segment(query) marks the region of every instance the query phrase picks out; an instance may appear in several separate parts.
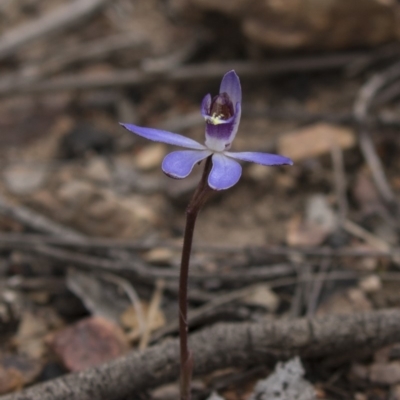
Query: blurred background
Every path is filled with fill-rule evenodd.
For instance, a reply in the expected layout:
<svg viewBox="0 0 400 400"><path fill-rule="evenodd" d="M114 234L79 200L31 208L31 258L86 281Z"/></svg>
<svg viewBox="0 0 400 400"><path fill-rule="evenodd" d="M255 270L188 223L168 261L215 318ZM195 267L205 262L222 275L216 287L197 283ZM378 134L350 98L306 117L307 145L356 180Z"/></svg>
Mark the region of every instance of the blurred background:
<svg viewBox="0 0 400 400"><path fill-rule="evenodd" d="M2 189L40 212L89 235L138 238L154 235L161 237L181 236L184 203L199 179L194 173L188 180L175 182L163 176L159 166L169 148L160 144L151 144L131 135L118 126L118 121L163 128L203 140L204 124L199 114L199 103L206 93L217 94L222 75L232 68L236 69L243 83L243 121L235 143L235 150L277 151L296 160L295 168L271 169L246 164L244 183L217 197L218 206L208 208L200 221L199 238L212 243L216 240L225 244L252 244L279 243L285 240L285 224L317 194L324 195L327 207L333 205L335 189L330 159L331 137L336 138L340 150L347 151L344 160L352 166L350 179L367 179L359 153L351 113L361 85L376 68L383 68L394 62L399 53L398 2L373 0L353 1L249 1L217 2L204 0L138 1L5 1L1 2L0 66ZM396 103L391 101L381 118L396 119ZM388 143L388 133L379 133L380 140Z"/></svg>
<svg viewBox="0 0 400 400"><path fill-rule="evenodd" d="M231 301L206 313L192 325L195 330L216 321L239 321L370 310L387 306L399 306L398 273L400 166L400 1L389 0L0 0L0 306L0 329L14 344L4 341L4 351L30 361L33 373L10 386L7 380L0 388L2 394L29 383L83 368L65 357L68 352L54 337L49 345L43 338L56 329L69 329L88 315L101 316L121 329L128 345L102 362L136 346L146 329L154 342L177 331L169 325L176 319L176 280L186 206L202 172L200 166L186 179L178 182L163 175L160 165L170 146L148 142L119 127L119 121L177 132L202 142L205 130L199 104L206 93L217 94L223 74L234 68L242 80L243 118L232 150L274 152L294 159L294 167L268 168L246 163L242 180L232 189L215 194L201 213L195 235L194 270L192 308L198 307L225 293L260 283L259 296ZM331 369L323 374L307 367L324 398L386 399L390 392L399 395L400 373L389 383L383 375L368 380L349 360L337 379L341 394L328 385ZM160 290L164 296L158 307L158 319L144 329L139 316ZM99 271L114 274L139 293L135 306L114 278L99 277ZM271 279L291 278L288 284L274 291ZM200 399L212 389L212 384L202 384ZM229 399L243 398L232 389ZM106 305L99 294L109 293ZM111 262L101 267L99 260Z"/></svg>

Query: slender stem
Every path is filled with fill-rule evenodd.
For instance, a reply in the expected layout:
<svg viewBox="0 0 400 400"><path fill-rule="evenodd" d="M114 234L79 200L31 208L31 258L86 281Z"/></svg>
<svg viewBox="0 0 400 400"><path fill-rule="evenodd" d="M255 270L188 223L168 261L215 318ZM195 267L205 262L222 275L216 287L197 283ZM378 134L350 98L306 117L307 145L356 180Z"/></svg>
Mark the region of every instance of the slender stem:
<svg viewBox="0 0 400 400"><path fill-rule="evenodd" d="M187 295L189 267L194 230L197 216L202 206L212 192L212 189L208 186L207 181L208 176L211 169L211 157L207 157L202 177L194 194L186 210L186 224L185 228L181 262L180 278L179 285L179 322L180 344L180 396L181 400L190 400L191 396L191 381L193 369L193 357L188 344L187 301Z"/></svg>

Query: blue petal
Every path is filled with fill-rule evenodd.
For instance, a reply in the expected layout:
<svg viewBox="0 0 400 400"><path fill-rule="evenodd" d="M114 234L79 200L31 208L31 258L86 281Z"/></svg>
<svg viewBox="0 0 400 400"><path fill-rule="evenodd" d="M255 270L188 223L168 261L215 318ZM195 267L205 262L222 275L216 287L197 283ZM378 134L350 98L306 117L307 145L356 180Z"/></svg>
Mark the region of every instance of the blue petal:
<svg viewBox="0 0 400 400"><path fill-rule="evenodd" d="M208 183L211 188L215 190L224 190L229 188L235 185L239 181L242 171L241 165L237 162L229 158L222 154L216 153L212 157L213 165L208 179Z"/></svg>
<svg viewBox="0 0 400 400"><path fill-rule="evenodd" d="M174 133L157 129L142 127L137 126L132 124L120 123L123 127L132 132L140 136L150 140L169 144L188 148L193 149L201 150L205 149L205 146L191 139L181 135Z"/></svg>
<svg viewBox="0 0 400 400"><path fill-rule="evenodd" d="M169 154L164 158L162 165L162 169L164 173L173 178L177 179L181 179L187 177L191 172L195 164L206 158L212 154L212 152L207 150L202 150L198 151L194 150L185 150L181 151L176 151Z"/></svg>
<svg viewBox="0 0 400 400"><path fill-rule="evenodd" d="M229 147L227 147L228 150L235 137L239 127L241 116L241 102L237 102L236 105L235 113L234 118L232 130L230 138L230 143Z"/></svg>
<svg viewBox="0 0 400 400"><path fill-rule="evenodd" d="M241 103L242 99L242 95L240 81L238 76L233 69L225 74L221 82L220 89L220 93L227 93L234 106L238 103Z"/></svg>
<svg viewBox="0 0 400 400"><path fill-rule="evenodd" d="M239 160L257 163L263 165L269 166L280 165L293 165L293 161L286 157L278 155L266 153L254 152L224 152L225 155Z"/></svg>
<svg viewBox="0 0 400 400"><path fill-rule="evenodd" d="M201 113L203 117L206 117L210 115L210 108L212 100L212 98L210 94L207 94L203 99L201 105Z"/></svg>

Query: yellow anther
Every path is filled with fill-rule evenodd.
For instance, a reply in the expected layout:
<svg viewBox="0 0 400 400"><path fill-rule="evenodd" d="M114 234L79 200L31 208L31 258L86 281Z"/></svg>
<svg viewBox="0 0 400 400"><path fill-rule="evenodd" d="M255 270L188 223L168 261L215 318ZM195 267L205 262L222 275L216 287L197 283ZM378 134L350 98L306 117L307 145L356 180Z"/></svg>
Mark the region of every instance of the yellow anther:
<svg viewBox="0 0 400 400"><path fill-rule="evenodd" d="M216 115L218 114L214 113L213 115L207 118L207 121L212 124L215 125L221 124L224 123L223 114Z"/></svg>

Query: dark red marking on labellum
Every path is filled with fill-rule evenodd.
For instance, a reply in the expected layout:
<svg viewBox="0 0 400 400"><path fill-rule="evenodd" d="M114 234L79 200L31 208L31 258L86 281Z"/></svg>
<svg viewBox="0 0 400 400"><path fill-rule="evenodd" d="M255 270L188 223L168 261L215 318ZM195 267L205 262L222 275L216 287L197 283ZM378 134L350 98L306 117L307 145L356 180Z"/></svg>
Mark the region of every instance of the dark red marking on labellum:
<svg viewBox="0 0 400 400"><path fill-rule="evenodd" d="M221 119L226 120L233 116L234 112L233 106L231 101L227 93L223 92L225 93L221 93L213 98L211 106L210 113L211 116L215 116Z"/></svg>

